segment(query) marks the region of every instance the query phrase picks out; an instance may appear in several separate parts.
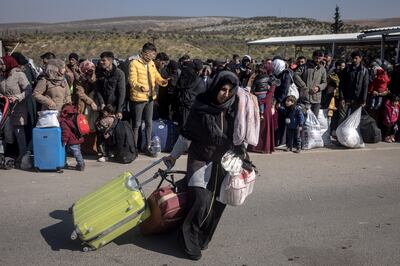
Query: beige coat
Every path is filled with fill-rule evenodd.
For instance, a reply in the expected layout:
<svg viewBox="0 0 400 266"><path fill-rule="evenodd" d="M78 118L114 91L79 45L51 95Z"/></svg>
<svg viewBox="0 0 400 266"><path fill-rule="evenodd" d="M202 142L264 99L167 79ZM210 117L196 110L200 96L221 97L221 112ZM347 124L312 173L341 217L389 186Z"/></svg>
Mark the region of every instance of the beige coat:
<svg viewBox="0 0 400 266"><path fill-rule="evenodd" d="M34 99L42 105L42 110L52 110L50 109L61 111L63 105L67 103L71 103L71 95L70 90L66 81L63 81L58 84L54 84L54 83L42 77L38 82L34 90L33 95ZM53 102L56 107L49 107Z"/></svg>
<svg viewBox="0 0 400 266"><path fill-rule="evenodd" d="M32 93L32 89L30 84L25 74L20 68L15 68L10 71L10 74L7 78L0 76L0 94L11 97L15 98L18 103L17 104L11 117L11 121L13 125L26 125L27 121L27 107L25 99L28 96Z"/></svg>

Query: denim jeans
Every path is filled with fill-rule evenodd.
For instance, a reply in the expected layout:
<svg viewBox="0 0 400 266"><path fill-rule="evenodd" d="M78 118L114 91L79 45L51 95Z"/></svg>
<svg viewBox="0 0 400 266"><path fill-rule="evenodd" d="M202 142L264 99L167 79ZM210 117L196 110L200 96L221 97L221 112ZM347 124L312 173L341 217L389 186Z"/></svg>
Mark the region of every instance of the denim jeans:
<svg viewBox="0 0 400 266"><path fill-rule="evenodd" d="M141 127L143 112L144 114L145 127L147 146L150 146L151 141L152 125L153 112L154 102L151 100L147 102L130 102L130 109L132 113L133 121L133 129L135 145L137 146L138 142L139 131L140 125Z"/></svg>
<svg viewBox="0 0 400 266"><path fill-rule="evenodd" d="M288 144L287 142L287 147L291 149L293 148L293 145L296 145L296 149L300 149L301 147L301 133L299 127L292 129L291 128L287 128L287 138Z"/></svg>
<svg viewBox="0 0 400 266"><path fill-rule="evenodd" d="M72 144L67 144L66 147L67 152L72 153L73 157L75 158L77 162L77 166L84 166L85 164L82 156L80 144L70 145Z"/></svg>

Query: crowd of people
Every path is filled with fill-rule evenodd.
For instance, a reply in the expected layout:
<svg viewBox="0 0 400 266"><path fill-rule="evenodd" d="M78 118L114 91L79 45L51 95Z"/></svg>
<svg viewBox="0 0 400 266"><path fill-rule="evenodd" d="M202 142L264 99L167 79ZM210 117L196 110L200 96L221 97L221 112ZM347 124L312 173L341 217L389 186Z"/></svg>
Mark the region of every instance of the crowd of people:
<svg viewBox="0 0 400 266"><path fill-rule="evenodd" d="M258 145L247 147L249 151L267 153L271 153L279 146L286 145L287 149L299 153L302 147L301 136L306 116L306 110L309 109L318 117L321 110L328 119L330 136L334 139L336 127L351 113L361 106L375 119L382 131L384 142L395 142L399 114L400 74L399 65L392 65L385 61L375 60L368 66L363 63L363 57L360 51L353 51L348 60L334 60L331 53L319 50L314 51L311 59L301 56L296 59L285 59L279 56L265 59L259 62L246 55L242 58L234 54L231 60L209 60L192 59L186 54L177 61L173 60L164 52L158 52L154 44L146 42L139 55L130 57L125 61L117 60L111 51L102 52L98 61L80 58L76 53L71 53L66 62L51 52L43 53L41 68L36 67L30 59L18 52L3 56L0 60L0 94L7 96L16 106L10 119L12 132L18 145L19 158L31 149L32 130L37 120L37 110L58 110L63 131L63 142L77 160L77 169L82 171L85 167L80 148L85 139L75 133L74 125L71 121L73 114L84 113L92 120L91 129L97 132L97 145L98 161L103 162L111 158L116 158L124 151L114 149L127 135L131 136L128 147L132 150L138 147L139 132L143 121L146 147L143 152L149 156L155 155L150 148L152 132L152 119L162 119L175 121L182 130L187 121L193 104L197 96L209 90L214 79L221 71L229 71L237 76L240 87L247 88L258 98L260 118L260 135ZM111 132L117 127L126 133L118 134L119 138Z"/></svg>
<svg viewBox="0 0 400 266"><path fill-rule="evenodd" d="M232 151L242 160L244 167L255 170L246 151L272 153L278 146L285 147L285 151L301 152L303 128L308 117L314 114L316 118L322 114L327 118L329 138L335 139L335 130L351 114L362 106L382 130L383 139L387 142L395 142L399 120L400 70L399 66L376 60L369 66L364 65L361 51L352 52L348 61L333 59L331 53L318 50L314 51L311 59L301 56L295 60L277 56L257 62L246 54L242 59L234 54L231 60L208 60L192 59L186 54L177 61L170 59L166 53L158 52L154 44L145 43L139 56L133 56L120 63L110 51L103 52L97 62L80 58L76 53L71 53L66 63L51 52L42 55L43 64L41 69L36 68L30 60L18 52L3 56L0 60L0 94L5 96L15 105L8 129L15 138L18 145L18 159L31 150L32 129L36 124L38 110L57 110L62 132L62 142L77 161L76 169L82 171L86 168L80 147L85 141L85 137L81 135L74 120L77 114L86 114L92 130L96 132L98 162L104 162L109 158L125 164L135 160L141 128L144 120L145 155L154 156L152 148L152 121L157 118L176 122L180 130L180 135L170 155L163 158L167 166L172 167L180 156L186 152L188 156L186 180L188 195L188 212L178 233L178 241L188 257L194 260L200 259L202 250L206 249L215 231L226 205L216 200L226 173L220 164L225 153ZM252 123L257 125L254 130L259 142L236 141L238 116L242 128ZM249 96L250 101L256 99L252 109L241 102L241 94ZM243 114L243 110L255 113L257 118L252 119Z"/></svg>

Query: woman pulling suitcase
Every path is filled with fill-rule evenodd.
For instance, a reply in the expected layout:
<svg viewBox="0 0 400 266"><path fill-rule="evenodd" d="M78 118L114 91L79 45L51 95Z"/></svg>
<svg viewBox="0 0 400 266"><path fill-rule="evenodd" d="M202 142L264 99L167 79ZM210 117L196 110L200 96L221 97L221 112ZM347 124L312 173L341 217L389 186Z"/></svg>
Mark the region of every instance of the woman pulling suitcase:
<svg viewBox="0 0 400 266"><path fill-rule="evenodd" d="M189 117L173 150L169 156L163 158L167 167L172 167L177 159L188 149L187 173L186 178L188 189L188 213L178 234L178 240L187 256L193 260L200 260L202 250L206 249L215 231L226 205L216 200L219 195L221 184L226 174L221 165L221 159L228 150L233 150L244 156L245 150L242 145L238 147L233 145L234 123L238 107L238 99L236 95L238 88L239 81L236 75L227 71L223 71L216 76L208 91L203 93L198 96L190 112Z"/></svg>

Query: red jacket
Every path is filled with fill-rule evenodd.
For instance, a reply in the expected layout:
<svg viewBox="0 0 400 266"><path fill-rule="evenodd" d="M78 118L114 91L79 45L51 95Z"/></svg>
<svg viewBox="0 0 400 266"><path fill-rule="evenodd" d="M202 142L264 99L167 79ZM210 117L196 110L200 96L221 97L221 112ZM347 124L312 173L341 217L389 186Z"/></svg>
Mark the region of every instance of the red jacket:
<svg viewBox="0 0 400 266"><path fill-rule="evenodd" d="M76 108L72 105L68 104L64 106L60 115L60 124L62 131L62 141L64 144L68 144L73 145L80 144L84 142L84 138L83 137L79 135L79 133L78 129L74 120L75 116L78 112Z"/></svg>
<svg viewBox="0 0 400 266"><path fill-rule="evenodd" d="M394 105L388 98L385 102L384 109L384 117L383 124L386 126L392 126L398 121L399 117L399 104Z"/></svg>
<svg viewBox="0 0 400 266"><path fill-rule="evenodd" d="M377 69L375 79L370 83L369 88L369 92L376 91L379 93L382 93L387 91L390 80L390 79L386 73L383 69Z"/></svg>

